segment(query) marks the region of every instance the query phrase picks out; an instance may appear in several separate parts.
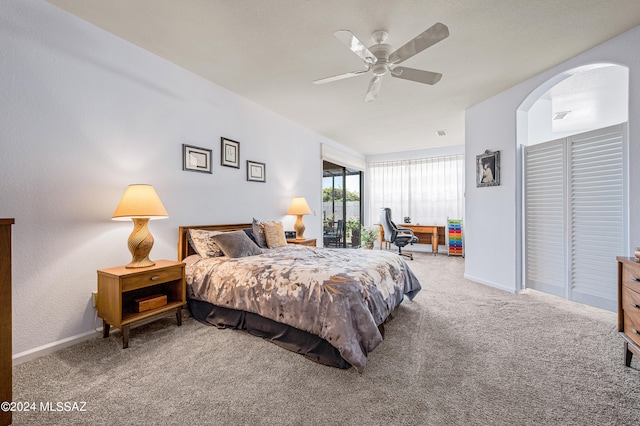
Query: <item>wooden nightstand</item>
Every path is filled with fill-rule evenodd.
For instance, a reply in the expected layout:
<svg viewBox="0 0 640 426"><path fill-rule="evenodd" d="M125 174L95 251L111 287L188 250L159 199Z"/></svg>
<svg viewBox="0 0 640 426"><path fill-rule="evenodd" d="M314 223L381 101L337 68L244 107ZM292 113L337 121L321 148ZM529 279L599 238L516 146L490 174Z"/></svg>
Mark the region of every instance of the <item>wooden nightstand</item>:
<svg viewBox="0 0 640 426"><path fill-rule="evenodd" d="M316 239L288 239L286 240L288 244L295 244L309 246L316 246Z"/></svg>
<svg viewBox="0 0 640 426"><path fill-rule="evenodd" d="M98 289L97 304L98 316L103 319L103 338L109 337L110 326L122 329L123 349L128 347L129 330L132 323L175 309L178 326L182 323L181 310L186 301L186 292L184 264L180 262L159 259L153 267L128 269L123 266L98 270ZM134 300L157 294L162 294L167 296L167 304L156 308L141 312L134 312Z"/></svg>

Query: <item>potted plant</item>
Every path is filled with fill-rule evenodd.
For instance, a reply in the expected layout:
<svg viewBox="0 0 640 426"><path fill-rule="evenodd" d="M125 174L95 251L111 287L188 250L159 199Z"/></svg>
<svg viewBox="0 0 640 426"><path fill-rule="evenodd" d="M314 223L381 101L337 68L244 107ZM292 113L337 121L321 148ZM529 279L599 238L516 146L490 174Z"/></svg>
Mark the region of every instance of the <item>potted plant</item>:
<svg viewBox="0 0 640 426"><path fill-rule="evenodd" d="M374 227L370 228L362 227L361 230L360 236L363 248L368 249L372 249L375 241L378 236L378 228Z"/></svg>
<svg viewBox="0 0 640 426"><path fill-rule="evenodd" d="M361 229L359 220L355 219L348 219L347 222L347 229L350 235L351 241L351 246L356 247L360 246L361 242L360 235L360 229Z"/></svg>

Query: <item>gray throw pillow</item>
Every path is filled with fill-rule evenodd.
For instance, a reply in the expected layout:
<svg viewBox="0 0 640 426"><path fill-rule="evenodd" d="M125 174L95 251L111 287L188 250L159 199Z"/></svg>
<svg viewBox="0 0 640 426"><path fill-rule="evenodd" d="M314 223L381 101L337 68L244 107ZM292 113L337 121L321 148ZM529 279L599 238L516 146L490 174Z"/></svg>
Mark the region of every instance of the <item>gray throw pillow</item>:
<svg viewBox="0 0 640 426"><path fill-rule="evenodd" d="M267 244L264 228L262 223L254 218L253 217L252 228L252 233L257 245L262 248L268 248Z"/></svg>
<svg viewBox="0 0 640 426"><path fill-rule="evenodd" d="M263 252L246 234L244 231L233 231L231 232L225 232L211 237L213 241L217 244L225 255L231 258L235 258L244 257L262 254Z"/></svg>

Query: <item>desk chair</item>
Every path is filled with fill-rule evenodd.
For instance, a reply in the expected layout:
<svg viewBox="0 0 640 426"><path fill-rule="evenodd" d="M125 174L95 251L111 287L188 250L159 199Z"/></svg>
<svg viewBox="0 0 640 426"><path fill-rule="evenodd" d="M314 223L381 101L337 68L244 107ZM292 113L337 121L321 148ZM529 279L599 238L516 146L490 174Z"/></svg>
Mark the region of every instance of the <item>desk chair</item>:
<svg viewBox="0 0 640 426"><path fill-rule="evenodd" d="M391 219L391 212L390 208L381 208L380 215L380 224L382 225L384 232L384 240L397 246L399 255L405 256L413 260L413 253L404 253L400 250L408 244L413 244L418 242L418 238L416 238L412 229L398 227Z"/></svg>

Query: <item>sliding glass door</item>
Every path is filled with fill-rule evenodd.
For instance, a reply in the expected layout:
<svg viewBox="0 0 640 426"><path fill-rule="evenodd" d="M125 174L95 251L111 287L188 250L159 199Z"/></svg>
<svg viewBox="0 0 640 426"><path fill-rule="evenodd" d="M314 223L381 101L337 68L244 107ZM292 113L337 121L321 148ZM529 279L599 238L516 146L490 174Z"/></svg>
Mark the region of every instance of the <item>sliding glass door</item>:
<svg viewBox="0 0 640 426"><path fill-rule="evenodd" d="M362 214L362 172L324 161L323 166L323 246L328 247L356 248L360 246L360 233Z"/></svg>

